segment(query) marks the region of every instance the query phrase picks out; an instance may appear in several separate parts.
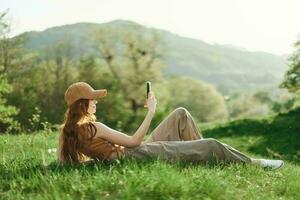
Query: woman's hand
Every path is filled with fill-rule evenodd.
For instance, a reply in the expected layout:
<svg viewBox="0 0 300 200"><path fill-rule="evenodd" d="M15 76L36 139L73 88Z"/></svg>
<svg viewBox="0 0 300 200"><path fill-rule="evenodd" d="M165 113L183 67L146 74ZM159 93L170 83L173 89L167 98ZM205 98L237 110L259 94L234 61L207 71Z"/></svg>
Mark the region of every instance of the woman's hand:
<svg viewBox="0 0 300 200"><path fill-rule="evenodd" d="M149 113L150 112L155 113L157 101L156 99L153 91L150 91L149 94L147 101L147 105Z"/></svg>

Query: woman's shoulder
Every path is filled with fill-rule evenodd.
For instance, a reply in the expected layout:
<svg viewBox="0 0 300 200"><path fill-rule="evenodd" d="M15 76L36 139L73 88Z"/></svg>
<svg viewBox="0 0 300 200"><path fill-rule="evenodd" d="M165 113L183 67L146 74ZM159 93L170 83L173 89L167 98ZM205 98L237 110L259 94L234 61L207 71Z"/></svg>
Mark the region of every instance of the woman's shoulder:
<svg viewBox="0 0 300 200"><path fill-rule="evenodd" d="M103 123L98 121L93 121L95 122L89 122L92 124L96 126L102 127L100 126L107 126Z"/></svg>
<svg viewBox="0 0 300 200"><path fill-rule="evenodd" d="M91 122L96 128L97 131L95 136L98 137L105 139L103 137L103 132L104 134L106 130L107 131L109 128L108 126L101 122L95 121L97 122Z"/></svg>
<svg viewBox="0 0 300 200"><path fill-rule="evenodd" d="M86 122L90 125L88 126L93 125L94 125L96 129L96 131L94 137L92 137L92 141L95 142L111 143L109 141L102 137L101 136L102 130L106 127L107 127L106 125L100 122L94 121L96 122ZM87 124L86 125L87 127Z"/></svg>

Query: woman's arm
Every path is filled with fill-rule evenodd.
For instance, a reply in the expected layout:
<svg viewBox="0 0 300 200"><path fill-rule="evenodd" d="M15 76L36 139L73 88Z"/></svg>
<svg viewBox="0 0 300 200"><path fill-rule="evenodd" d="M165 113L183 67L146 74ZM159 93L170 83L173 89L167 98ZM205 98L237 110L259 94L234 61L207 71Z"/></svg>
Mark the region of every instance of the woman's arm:
<svg viewBox="0 0 300 200"><path fill-rule="evenodd" d="M127 147L134 147L138 146L142 143L145 133L147 132L155 112L157 102L153 91L150 91L150 95L147 101L148 108L148 112L144 120L138 129L134 134L135 135L131 136L110 128L104 124L99 122L94 122L94 124L97 128L97 131L96 136L103 138L115 144L116 144Z"/></svg>
<svg viewBox="0 0 300 200"><path fill-rule="evenodd" d="M140 145L143 140L145 133L147 132L154 114L153 112L149 111L148 112L143 122L135 133L131 136L128 135L119 131L115 130L100 122L94 122L92 123L96 126L97 130L96 136L107 140L115 144L116 144L127 147L135 147Z"/></svg>
<svg viewBox="0 0 300 200"><path fill-rule="evenodd" d="M142 142L144 137L148 130L152 119L154 115L154 113L150 111L149 110L143 122L133 136L132 136L134 141L138 144L138 147Z"/></svg>

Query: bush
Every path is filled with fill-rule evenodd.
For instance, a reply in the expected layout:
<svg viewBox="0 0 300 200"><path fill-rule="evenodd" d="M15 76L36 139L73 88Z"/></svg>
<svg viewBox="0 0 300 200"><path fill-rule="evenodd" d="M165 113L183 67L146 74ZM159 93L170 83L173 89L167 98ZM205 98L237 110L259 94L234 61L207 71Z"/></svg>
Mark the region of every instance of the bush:
<svg viewBox="0 0 300 200"><path fill-rule="evenodd" d="M16 107L9 105L7 105L7 99L3 96L6 94L11 92L12 91L12 87L11 86L8 82L6 78L6 74L5 73L1 73L3 74L0 74L0 132L9 132L7 133L15 132L19 132L20 130L20 123L13 118L13 117L19 113L19 109L16 108Z"/></svg>
<svg viewBox="0 0 300 200"><path fill-rule="evenodd" d="M187 108L195 118L202 122L212 121L215 120L226 119L228 115L226 106L225 101L222 95L211 85L207 83L201 81L186 77L175 77L169 80L169 90L173 97L170 101L170 105L174 108L182 106Z"/></svg>

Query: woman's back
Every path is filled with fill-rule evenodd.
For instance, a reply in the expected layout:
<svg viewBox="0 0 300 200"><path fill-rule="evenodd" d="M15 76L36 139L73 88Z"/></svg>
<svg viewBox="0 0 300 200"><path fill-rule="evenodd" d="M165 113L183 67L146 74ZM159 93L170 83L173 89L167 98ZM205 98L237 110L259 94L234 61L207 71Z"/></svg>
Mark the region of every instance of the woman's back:
<svg viewBox="0 0 300 200"><path fill-rule="evenodd" d="M78 141L78 147L77 149L78 153L82 155L82 159L81 162L87 160L85 159L91 158L95 160L107 160L119 158L123 155L124 151L122 147L114 144L102 138L96 136L92 137L88 136L87 132L81 132L81 134L79 134ZM63 164L66 160L63 155L62 149L63 143L63 134L60 134L59 138L59 142L58 161Z"/></svg>

